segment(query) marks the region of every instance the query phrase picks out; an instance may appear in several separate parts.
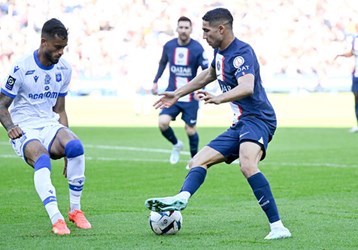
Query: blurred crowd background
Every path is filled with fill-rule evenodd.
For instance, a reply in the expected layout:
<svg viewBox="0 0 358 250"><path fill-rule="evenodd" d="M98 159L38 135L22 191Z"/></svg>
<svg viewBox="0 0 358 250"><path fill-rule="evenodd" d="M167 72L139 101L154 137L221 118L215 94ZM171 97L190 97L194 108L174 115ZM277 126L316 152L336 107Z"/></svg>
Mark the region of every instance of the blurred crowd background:
<svg viewBox="0 0 358 250"><path fill-rule="evenodd" d="M1 79L5 78L12 64L24 54L38 48L40 43L40 31L44 22L53 17L60 19L69 30L69 43L64 56L73 65L73 77L71 88L71 95L97 95L127 97L132 95L149 93L157 68L164 43L177 35L175 31L177 19L182 15L188 16L193 22L193 38L198 40L204 47L208 57L212 59L212 50L202 38L201 19L205 12L216 7L227 7L234 15L234 31L238 38L251 44L259 57L265 87L270 92L325 91L350 91L351 75L354 64L354 58L341 58L334 60L335 55L350 50L352 37L358 33L358 13L357 0L272 0L268 1L256 0L223 0L219 1L201 0L122 0L118 1L106 0L0 0L0 73ZM159 83L164 87L167 83L165 74Z"/></svg>

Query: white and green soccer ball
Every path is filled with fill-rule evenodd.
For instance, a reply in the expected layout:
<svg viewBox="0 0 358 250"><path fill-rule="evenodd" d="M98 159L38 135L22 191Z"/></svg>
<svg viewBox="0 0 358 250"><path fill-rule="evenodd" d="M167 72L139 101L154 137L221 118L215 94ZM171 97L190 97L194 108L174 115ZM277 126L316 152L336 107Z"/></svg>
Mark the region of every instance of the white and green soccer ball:
<svg viewBox="0 0 358 250"><path fill-rule="evenodd" d="M151 211L149 217L149 224L151 229L155 234L160 235L172 235L177 233L181 228L183 219L180 211L155 212Z"/></svg>

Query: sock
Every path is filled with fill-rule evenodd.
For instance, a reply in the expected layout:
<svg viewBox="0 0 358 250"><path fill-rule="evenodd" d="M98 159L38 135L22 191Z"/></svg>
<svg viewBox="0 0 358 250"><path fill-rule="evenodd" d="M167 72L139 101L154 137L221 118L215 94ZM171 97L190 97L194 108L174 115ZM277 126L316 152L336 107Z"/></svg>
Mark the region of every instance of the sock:
<svg viewBox="0 0 358 250"><path fill-rule="evenodd" d="M193 167L195 168L191 168L186 177L182 187L180 191L181 192L185 191L190 193L191 196L196 192L204 181L206 176L207 171L205 168L199 167Z"/></svg>
<svg viewBox="0 0 358 250"><path fill-rule="evenodd" d="M178 141L176 137L172 128L170 126L167 130L163 131L161 131L162 135L169 141L174 145L176 145Z"/></svg>
<svg viewBox="0 0 358 250"><path fill-rule="evenodd" d="M43 154L39 158L34 165L34 183L36 191L41 199L50 219L51 219L52 224L56 223L58 219L64 219L58 208L55 188L52 184L50 175L51 173L51 164L50 159L48 155Z"/></svg>
<svg viewBox="0 0 358 250"><path fill-rule="evenodd" d="M273 223L270 223L270 229L272 230L277 228L281 228L284 227L284 226L281 220L279 220Z"/></svg>
<svg viewBox="0 0 358 250"><path fill-rule="evenodd" d="M358 100L355 104L355 111L357 123L358 123Z"/></svg>
<svg viewBox="0 0 358 250"><path fill-rule="evenodd" d="M71 213L75 210L81 210L81 200L82 192L85 180L84 171L85 173L85 160L83 147L79 140L73 140L68 143L65 148L65 152L67 159L67 176L69 187L70 211Z"/></svg>
<svg viewBox="0 0 358 250"><path fill-rule="evenodd" d="M189 140L190 148L191 157L193 158L196 153L198 152L199 138L198 133L196 133L193 135L188 136Z"/></svg>
<svg viewBox="0 0 358 250"><path fill-rule="evenodd" d="M270 223L276 222L276 221L280 220L277 207L271 191L270 186L267 180L264 175L260 172L252 176L247 179L257 199L259 204L265 213Z"/></svg>

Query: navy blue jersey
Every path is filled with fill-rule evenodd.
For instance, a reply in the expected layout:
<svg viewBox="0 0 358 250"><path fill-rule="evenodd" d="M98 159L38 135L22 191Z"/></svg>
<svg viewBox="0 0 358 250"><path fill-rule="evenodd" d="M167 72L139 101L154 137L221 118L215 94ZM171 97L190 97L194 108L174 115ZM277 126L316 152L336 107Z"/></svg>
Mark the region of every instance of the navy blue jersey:
<svg viewBox="0 0 358 250"><path fill-rule="evenodd" d="M358 78L358 35L354 37L352 41L352 52L355 58L355 64L353 72L353 76L356 78Z"/></svg>
<svg viewBox="0 0 358 250"><path fill-rule="evenodd" d="M198 68L200 67L204 69L208 68L208 61L205 55L204 50L200 43L193 39L186 45L182 46L178 44L178 39L176 38L169 41L164 45L161 60L160 58L159 67L157 73L153 82L156 83L163 73L167 64L169 63L170 76L169 77L169 83L165 91L173 91L182 86L186 84L196 76ZM179 99L179 101L183 102L195 101L193 94L189 94Z"/></svg>
<svg viewBox="0 0 358 250"><path fill-rule="evenodd" d="M274 109L268 99L261 80L259 63L254 51L250 45L236 38L226 49L221 51L217 49L214 50L214 58L211 65L216 71L217 79L222 91L225 92L235 88L238 84L237 79L246 74L253 74L255 78L253 94L242 99L230 103L231 106L235 115L234 121L235 123L241 118L250 116L255 117L265 122L271 129L276 128L276 117Z"/></svg>

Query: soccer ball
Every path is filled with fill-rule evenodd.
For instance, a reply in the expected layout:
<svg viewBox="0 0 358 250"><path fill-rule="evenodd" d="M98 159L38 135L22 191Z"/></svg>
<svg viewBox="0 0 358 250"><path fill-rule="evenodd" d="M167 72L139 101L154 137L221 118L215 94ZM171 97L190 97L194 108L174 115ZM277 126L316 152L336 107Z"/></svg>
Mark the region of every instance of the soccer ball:
<svg viewBox="0 0 358 250"><path fill-rule="evenodd" d="M149 224L151 229L155 234L160 235L170 235L175 234L181 229L182 223L182 215L180 211L175 211L157 212L151 211L149 218Z"/></svg>

